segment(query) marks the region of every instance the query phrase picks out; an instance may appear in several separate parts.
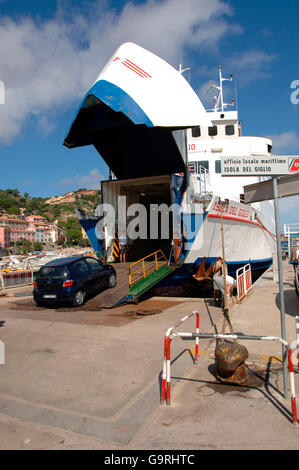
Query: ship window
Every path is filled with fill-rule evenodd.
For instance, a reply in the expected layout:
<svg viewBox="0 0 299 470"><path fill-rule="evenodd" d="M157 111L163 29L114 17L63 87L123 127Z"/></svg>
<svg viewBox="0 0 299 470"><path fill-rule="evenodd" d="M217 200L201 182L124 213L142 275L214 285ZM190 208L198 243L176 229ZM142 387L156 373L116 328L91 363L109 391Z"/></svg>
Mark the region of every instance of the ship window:
<svg viewBox="0 0 299 470"><path fill-rule="evenodd" d="M211 126L213 127L209 127L208 130L208 135L211 136L216 136L218 133L217 126Z"/></svg>
<svg viewBox="0 0 299 470"><path fill-rule="evenodd" d="M201 135L201 130L200 126L196 127L193 127L192 130L192 137L200 137Z"/></svg>
<svg viewBox="0 0 299 470"><path fill-rule="evenodd" d="M233 135L235 134L235 130L234 125L226 125L225 127L225 131L226 135Z"/></svg>
<svg viewBox="0 0 299 470"><path fill-rule="evenodd" d="M206 169L209 170L209 161L199 161L198 163L201 167Z"/></svg>
<svg viewBox="0 0 299 470"><path fill-rule="evenodd" d="M268 149L268 153L271 153L272 149L272 145L267 145Z"/></svg>
<svg viewBox="0 0 299 470"><path fill-rule="evenodd" d="M221 160L216 160L215 163L215 172L217 173L221 173Z"/></svg>

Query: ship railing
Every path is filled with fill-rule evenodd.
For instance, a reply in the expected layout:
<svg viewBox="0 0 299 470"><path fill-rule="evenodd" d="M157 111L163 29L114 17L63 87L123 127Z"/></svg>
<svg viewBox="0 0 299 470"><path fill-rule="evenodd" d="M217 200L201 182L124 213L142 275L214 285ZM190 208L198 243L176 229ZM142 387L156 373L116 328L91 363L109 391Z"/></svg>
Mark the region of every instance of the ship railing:
<svg viewBox="0 0 299 470"><path fill-rule="evenodd" d="M159 269L160 268L165 265L168 264L168 260L161 249L133 263L129 267L129 283L130 287L139 281L143 279Z"/></svg>
<svg viewBox="0 0 299 470"><path fill-rule="evenodd" d="M85 256L89 256L94 257L101 261L102 263L107 264L107 259L98 251L91 251L93 252L88 252L83 255Z"/></svg>
<svg viewBox="0 0 299 470"><path fill-rule="evenodd" d="M199 192L204 194L208 192L208 188L210 184L210 174L208 169L201 165L200 166L200 162L190 162L189 165L189 172L196 177L199 182Z"/></svg>

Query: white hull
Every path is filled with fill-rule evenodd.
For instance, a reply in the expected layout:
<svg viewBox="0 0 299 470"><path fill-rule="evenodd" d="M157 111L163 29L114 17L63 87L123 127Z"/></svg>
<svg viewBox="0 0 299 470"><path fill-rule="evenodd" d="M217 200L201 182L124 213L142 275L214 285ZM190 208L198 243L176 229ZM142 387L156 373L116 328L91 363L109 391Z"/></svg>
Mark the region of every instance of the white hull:
<svg viewBox="0 0 299 470"><path fill-rule="evenodd" d="M263 260L272 258L275 247L275 236L273 232L273 226L265 225L264 218L262 213L247 205L234 202L230 202L226 209L222 215L224 243L225 247L225 257L228 262L235 263ZM221 221L221 212L217 203L218 199L216 196L210 204L206 214L193 242L190 246L189 251L185 260L187 264L192 263L196 263L198 259L207 258L216 258L223 255L222 248Z"/></svg>

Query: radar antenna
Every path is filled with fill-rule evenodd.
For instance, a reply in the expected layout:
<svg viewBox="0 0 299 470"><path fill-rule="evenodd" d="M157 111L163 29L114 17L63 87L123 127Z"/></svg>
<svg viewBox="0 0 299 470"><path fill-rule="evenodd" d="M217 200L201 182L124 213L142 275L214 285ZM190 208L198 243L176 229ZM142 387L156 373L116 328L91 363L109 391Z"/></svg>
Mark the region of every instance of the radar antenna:
<svg viewBox="0 0 299 470"><path fill-rule="evenodd" d="M226 81L232 81L233 77L231 73L229 78L223 78L222 75L222 68L220 64L219 69L219 85L216 85L213 81L209 81L209 87L206 91L207 94L211 89L215 89L219 91L218 98L217 95L213 95L214 110L212 110L216 112L219 111L223 112L226 107L230 106L234 106L235 102L234 98L231 103L225 103L223 99L223 82Z"/></svg>

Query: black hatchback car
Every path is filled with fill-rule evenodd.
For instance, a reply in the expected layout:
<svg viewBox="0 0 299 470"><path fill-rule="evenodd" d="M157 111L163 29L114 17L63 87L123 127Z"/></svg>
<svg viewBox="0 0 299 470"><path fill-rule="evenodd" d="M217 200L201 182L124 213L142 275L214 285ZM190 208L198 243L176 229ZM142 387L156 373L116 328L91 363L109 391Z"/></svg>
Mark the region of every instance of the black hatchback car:
<svg viewBox="0 0 299 470"><path fill-rule="evenodd" d="M92 257L81 256L83 257L71 257L55 260L48 263L41 267L37 274L34 284L33 296L35 301L38 306L45 304L60 302L65 302L70 303L74 306L81 306L84 302L86 296L101 290L106 287L114 287L117 281L115 269L111 265L107 265Z"/></svg>

